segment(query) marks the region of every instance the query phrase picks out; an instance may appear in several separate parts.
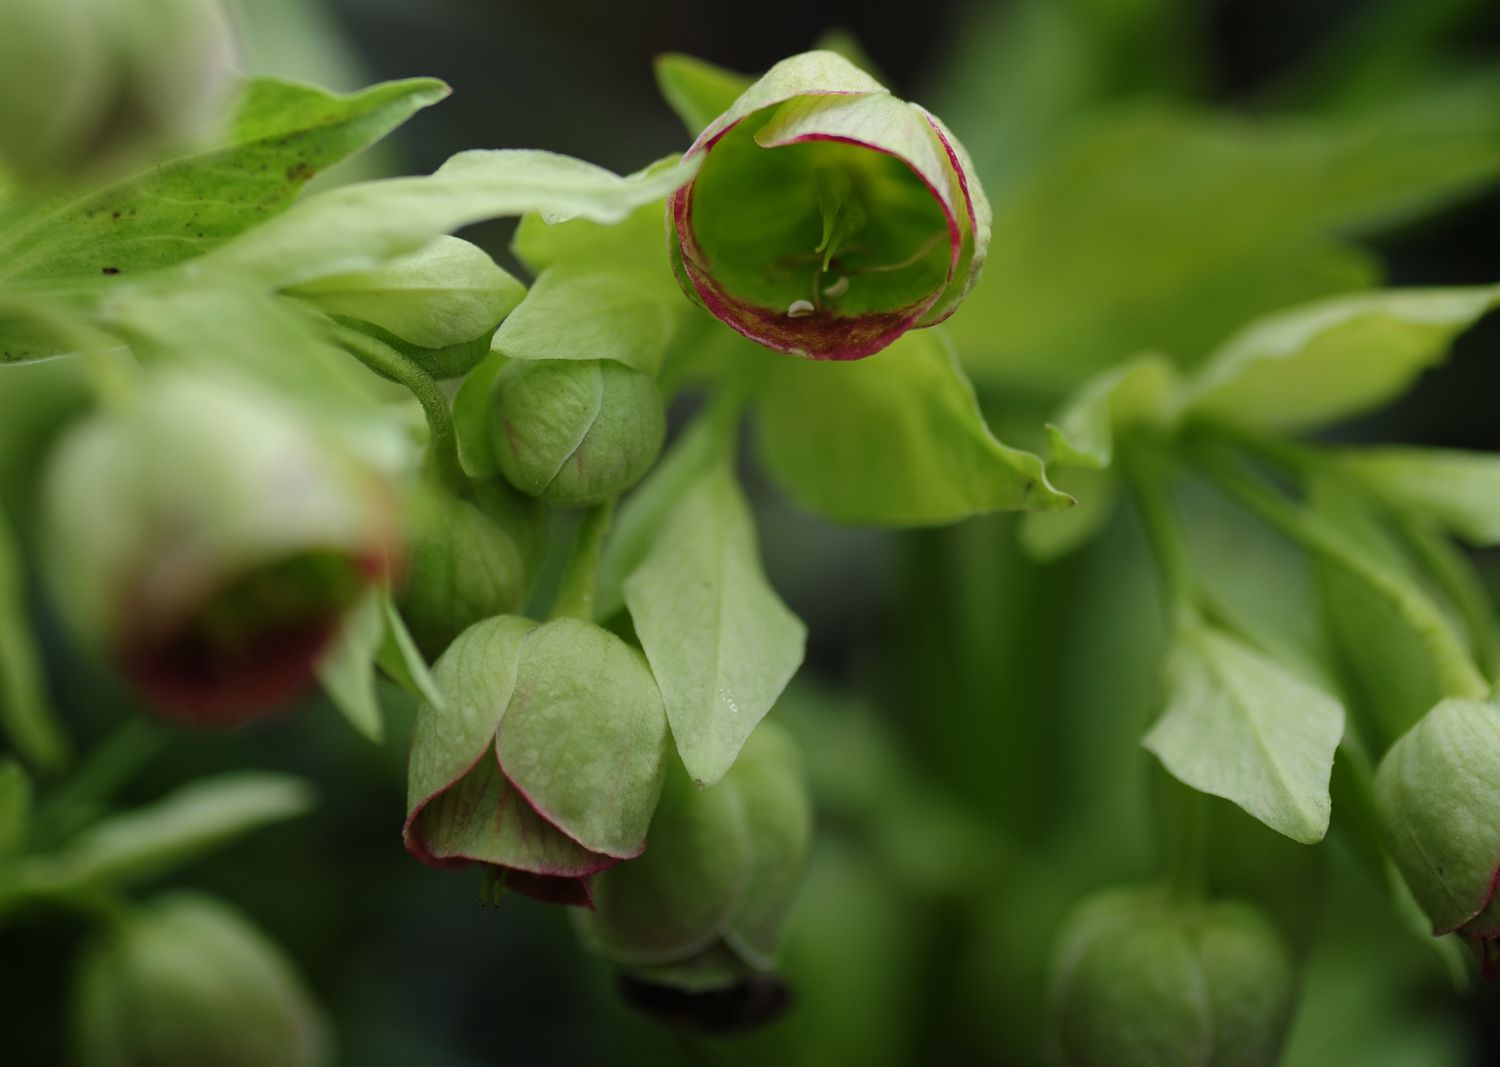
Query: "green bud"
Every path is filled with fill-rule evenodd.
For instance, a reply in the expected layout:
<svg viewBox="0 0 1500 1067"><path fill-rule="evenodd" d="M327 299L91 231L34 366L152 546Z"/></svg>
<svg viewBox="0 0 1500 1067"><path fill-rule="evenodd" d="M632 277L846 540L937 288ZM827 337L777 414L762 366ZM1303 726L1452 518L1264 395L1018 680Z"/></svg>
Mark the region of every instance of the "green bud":
<svg viewBox="0 0 1500 1067"><path fill-rule="evenodd" d="M1279 936L1255 909L1237 902L1187 903L1155 888L1105 891L1082 904L1064 926L1054 965L1053 1006L1058 1040L1065 1064L1090 1067L1272 1067L1278 1061L1292 1006L1293 976L1290 960Z"/></svg>
<svg viewBox="0 0 1500 1067"><path fill-rule="evenodd" d="M381 479L251 386L174 373L149 380L123 405L83 420L58 443L46 482L47 564L61 605L80 634L98 645L159 713L191 725L228 727L274 709L311 685L317 660L336 634L344 613L382 570L394 542L392 496Z"/></svg>
<svg viewBox="0 0 1500 1067"><path fill-rule="evenodd" d="M221 902L195 894L167 897L127 916L85 951L77 972L74 1000L74 1038L80 1067L311 1067L328 1062L329 1042L324 1020L289 960L252 925Z"/></svg>
<svg viewBox="0 0 1500 1067"><path fill-rule="evenodd" d="M321 278L295 287L287 291L397 347L432 376L442 379L459 377L468 372L490 351L490 340L499 324L521 301L527 290L479 248L458 238L445 235L418 251L368 270Z"/></svg>
<svg viewBox="0 0 1500 1067"><path fill-rule="evenodd" d="M403 834L408 852L431 866L445 868L478 863L498 868L510 888L542 899L587 905L590 876L644 850L647 829L662 788L668 730L660 693L641 653L602 628L568 617L541 624L511 615L476 623L456 638L433 667L434 680L445 699L441 707L423 703L414 728L408 780L408 814Z"/></svg>
<svg viewBox="0 0 1500 1067"><path fill-rule="evenodd" d="M491 425L490 439L498 466L509 482L524 492L559 505L585 505L600 502L632 486L650 469L661 449L665 434L665 415L659 391L652 377L612 360L512 360L497 379L495 399L497 420Z"/></svg>
<svg viewBox="0 0 1500 1067"><path fill-rule="evenodd" d="M920 107L897 99L871 77L831 51L815 51L785 59L749 88L700 134L684 158L703 157L700 169L667 203L673 265L683 290L731 327L768 348L818 359L856 360L884 348L909 329L934 325L952 314L977 279L990 238L991 211L964 149L940 121Z"/></svg>
<svg viewBox="0 0 1500 1067"><path fill-rule="evenodd" d="M646 854L596 876L593 887L594 911L579 917L582 934L590 947L641 980L693 991L729 987L773 966L785 919L805 872L811 839L811 810L796 744L777 725L765 721L756 730L723 780L699 790L680 766L671 774L652 822Z"/></svg>
<svg viewBox="0 0 1500 1067"><path fill-rule="evenodd" d="M222 115L233 83L234 39L230 22L217 0L8 0L0 6L0 164L33 180L73 176L140 163L177 144L209 135Z"/></svg>
<svg viewBox="0 0 1500 1067"><path fill-rule="evenodd" d="M421 502L406 544L405 575L398 598L401 615L420 651L429 661L437 658L459 633L482 619L519 612L526 591L525 570L518 547L510 534L472 503L445 495L436 495Z"/></svg>
<svg viewBox="0 0 1500 1067"><path fill-rule="evenodd" d="M1495 900L1500 874L1500 709L1474 701L1443 700L1395 743L1382 760L1375 779L1376 810L1387 847L1415 897L1433 923L1434 935L1458 932L1476 950L1487 978L1500 977L1495 950L1500 934L1500 907Z"/></svg>

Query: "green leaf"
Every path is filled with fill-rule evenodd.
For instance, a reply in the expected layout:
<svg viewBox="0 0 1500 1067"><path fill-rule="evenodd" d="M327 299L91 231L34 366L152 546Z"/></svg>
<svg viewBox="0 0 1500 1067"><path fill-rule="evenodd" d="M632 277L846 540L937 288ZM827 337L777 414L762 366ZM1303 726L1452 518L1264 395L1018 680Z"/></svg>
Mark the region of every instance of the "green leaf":
<svg viewBox="0 0 1500 1067"><path fill-rule="evenodd" d="M305 814L313 805L313 794L306 783L294 777L262 772L240 772L192 782L149 806L106 818L78 835L56 855L45 858L46 883L70 885L122 884L157 877L261 826Z"/></svg>
<svg viewBox="0 0 1500 1067"><path fill-rule="evenodd" d="M16 759L0 757L0 857L14 854L23 847L30 827L32 807L32 784L24 769Z"/></svg>
<svg viewBox="0 0 1500 1067"><path fill-rule="evenodd" d="M531 360L560 359L586 360L611 359L655 376L686 306L679 293L668 294L639 282L629 274L590 267L559 266L547 269L537 278L526 298L497 330L490 346L509 358Z"/></svg>
<svg viewBox="0 0 1500 1067"><path fill-rule="evenodd" d="M1113 472L1081 467L1049 467L1049 477L1059 490L1072 496L1078 502L1074 507L1060 511L1029 512L1021 516L1017 534L1020 545L1030 558L1041 563L1062 558L1087 543L1103 531L1115 513L1119 495L1118 481Z"/></svg>
<svg viewBox="0 0 1500 1067"><path fill-rule="evenodd" d="M680 53L667 53L656 58L654 69L658 89L663 98L682 121L690 137L695 137L717 117L728 109L740 95L754 83L753 78Z"/></svg>
<svg viewBox="0 0 1500 1067"><path fill-rule="evenodd" d="M345 186L308 197L289 210L205 258L202 269L232 272L280 287L331 274L367 269L417 248L455 228L492 218L538 212L553 223L580 217L603 223L619 222L639 206L663 199L693 175L697 160L623 177L588 163L549 152L529 150L474 150L455 155L432 175L381 180Z"/></svg>
<svg viewBox="0 0 1500 1067"><path fill-rule="evenodd" d="M1159 354L1139 356L1097 376L1084 385L1047 428L1051 463L1104 470L1112 463L1115 438L1120 430L1141 421L1162 422L1166 420L1177 383L1177 376L1171 363Z"/></svg>
<svg viewBox="0 0 1500 1067"><path fill-rule="evenodd" d="M910 332L881 353L853 363L805 361L768 356L758 406L761 454L770 474L793 499L823 517L842 523L901 526L942 524L996 510L1048 510L1070 506L1072 499L1049 484L1039 457L1001 444L984 423L972 387L961 370L945 337L935 329Z"/></svg>
<svg viewBox="0 0 1500 1067"><path fill-rule="evenodd" d="M95 191L61 193L41 205L20 202L0 216L0 280L14 282L127 276L180 263L209 251L289 206L310 177L383 137L417 110L438 101L450 91L443 83L428 78L386 83L347 96L293 83L258 78L249 83L226 145L170 161Z"/></svg>
<svg viewBox="0 0 1500 1067"><path fill-rule="evenodd" d="M1445 449L1380 447L1340 450L1331 457L1336 466L1400 514L1429 521L1477 546L1500 545L1500 455Z"/></svg>
<svg viewBox="0 0 1500 1067"><path fill-rule="evenodd" d="M324 690L334 705L356 731L372 742L378 743L383 735L383 720L374 677L373 662L384 637L386 628L378 592L370 591L346 615L339 638L318 663L317 672Z"/></svg>
<svg viewBox="0 0 1500 1067"><path fill-rule="evenodd" d="M1442 360L1452 339L1500 302L1500 286L1464 288L1388 290L1336 298L1276 314L1250 325L1218 349L1185 391L1185 406L1194 413L1248 425L1281 430L1307 429L1363 413L1386 403L1405 390L1422 370Z"/></svg>
<svg viewBox="0 0 1500 1067"><path fill-rule="evenodd" d="M658 688L640 654L608 631L573 618L558 618L537 629L527 641L513 695L496 732L495 744L503 773L545 820L590 851L623 859L637 855L644 849L647 829L662 787L667 741L667 722Z"/></svg>
<svg viewBox="0 0 1500 1067"><path fill-rule="evenodd" d="M409 691L430 704L441 707L445 702L442 690L434 680L431 672L400 616L388 589L381 592L381 599L386 627L386 636L377 656L377 663L386 673Z"/></svg>
<svg viewBox="0 0 1500 1067"><path fill-rule="evenodd" d="M747 738L773 705L802 662L807 630L770 587L762 571L751 515L731 468L725 463L701 479L677 503L644 559L624 582L624 598L659 687L678 752L691 777L699 786L715 784L732 766Z"/></svg>
<svg viewBox="0 0 1500 1067"><path fill-rule="evenodd" d="M1166 711L1142 741L1174 776L1195 789L1228 799L1273 829L1301 843L1319 842L1327 831L1331 809L1329 783L1335 751L1343 733L1344 711L1336 699L1294 676L1268 657L1232 637L1203 628L1183 633L1168 662L1170 700Z"/></svg>
<svg viewBox="0 0 1500 1067"><path fill-rule="evenodd" d="M65 764L69 756L69 743L59 725L44 684L39 651L33 636L31 620L27 610L20 549L4 512L0 510L0 720L12 745L20 755L39 769L56 770Z"/></svg>
<svg viewBox="0 0 1500 1067"><path fill-rule="evenodd" d="M489 428L496 415L494 408L494 395L496 383L507 362L503 353L492 350L465 376L452 402L453 421L461 465L468 475L479 480L498 477L500 473L489 438Z"/></svg>
<svg viewBox="0 0 1500 1067"><path fill-rule="evenodd" d="M467 241L444 234L411 254L400 256L371 269L318 278L287 290L288 294L305 299L327 312L368 322L413 345L433 350L463 343L493 333L497 325L521 303L527 287L494 263L487 253Z"/></svg>

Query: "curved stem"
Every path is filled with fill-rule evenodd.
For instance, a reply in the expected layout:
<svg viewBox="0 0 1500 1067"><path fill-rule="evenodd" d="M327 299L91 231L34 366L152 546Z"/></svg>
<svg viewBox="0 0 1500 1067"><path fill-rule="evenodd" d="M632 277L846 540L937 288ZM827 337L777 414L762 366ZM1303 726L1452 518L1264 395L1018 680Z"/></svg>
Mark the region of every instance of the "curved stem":
<svg viewBox="0 0 1500 1067"><path fill-rule="evenodd" d="M1147 445L1136 443L1119 453L1120 463L1158 565L1170 624L1179 631L1197 620L1201 593L1192 572L1190 559L1171 497L1169 480L1164 459Z"/></svg>
<svg viewBox="0 0 1500 1067"><path fill-rule="evenodd" d="M612 519L615 502L612 498L587 510L582 517L551 613L551 618L572 617L593 622L597 573L603 540Z"/></svg>
<svg viewBox="0 0 1500 1067"><path fill-rule="evenodd" d="M415 397L422 408L429 430L428 460L436 477L459 495L467 493L470 482L460 463L456 433L448 400L434 379L405 355L386 343L340 323L330 322L339 345L372 370L402 385Z"/></svg>

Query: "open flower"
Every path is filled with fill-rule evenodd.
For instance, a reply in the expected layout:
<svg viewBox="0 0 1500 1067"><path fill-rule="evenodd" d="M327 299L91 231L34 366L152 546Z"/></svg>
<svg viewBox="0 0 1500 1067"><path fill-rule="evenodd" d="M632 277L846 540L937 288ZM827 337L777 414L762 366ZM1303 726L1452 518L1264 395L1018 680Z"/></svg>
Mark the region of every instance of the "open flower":
<svg viewBox="0 0 1500 1067"><path fill-rule="evenodd" d="M668 202L673 267L685 291L728 325L768 348L818 359L855 360L879 351L911 328L933 325L951 315L977 278L989 240L991 211L963 148L939 120L919 106L897 99L872 78L832 52L815 51L783 60L741 95L691 146L685 158L703 157L699 171Z"/></svg>
<svg viewBox="0 0 1500 1067"><path fill-rule="evenodd" d="M95 641L156 712L193 726L232 726L283 705L313 684L316 662L334 637L347 610L386 566L396 538L394 497L382 479L249 385L178 373L152 379L120 408L105 411L83 423L60 442L48 482L48 561L61 604L85 638Z"/></svg>
<svg viewBox="0 0 1500 1067"><path fill-rule="evenodd" d="M408 814L404 830L405 847L417 858L440 869L482 862L503 871L507 887L541 899L588 906L590 875L644 851L647 829L663 783L668 728L660 694L642 655L611 633L578 619L562 618L543 624L512 615L476 623L457 637L433 668L443 705L423 704L414 729L408 781Z"/></svg>

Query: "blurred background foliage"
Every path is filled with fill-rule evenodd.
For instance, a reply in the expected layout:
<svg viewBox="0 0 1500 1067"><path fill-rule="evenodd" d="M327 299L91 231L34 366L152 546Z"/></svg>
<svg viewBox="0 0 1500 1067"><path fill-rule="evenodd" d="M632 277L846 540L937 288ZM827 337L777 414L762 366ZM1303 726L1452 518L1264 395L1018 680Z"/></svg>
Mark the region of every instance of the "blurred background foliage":
<svg viewBox="0 0 1500 1067"><path fill-rule="evenodd" d="M1090 888L1151 875L1156 771L1137 738L1160 708L1161 613L1133 515L1115 514L1106 537L1050 563L1028 558L1009 515L904 534L830 528L753 482L770 577L810 630L809 663L775 714L803 740L819 808L818 850L784 957L796 1007L781 1021L748 1037L704 1038L633 1015L617 997L609 970L576 949L566 915L515 897L483 909L478 876L445 876L414 863L399 847L409 706L390 688L392 735L375 747L324 710L226 736L141 732L123 742L127 763L143 763L116 799L142 803L209 771L265 766L306 776L319 790L317 811L192 866L176 882L223 895L289 949L337 1025L341 1062L369 1067L541 1063L1036 1064L1043 1057L1048 954L1060 917ZM427 171L462 147L539 146L625 171L686 145L679 125L655 94L651 58L675 50L753 72L838 30L899 92L939 112L972 152L998 213L988 273L951 328L992 422L1008 442L1037 447L1045 416L1090 373L1148 349L1190 365L1252 315L1377 282L1434 285L1500 281L1500 9L1486 0L873 0L857 5L791 0L732 5L673 0L245 0L248 69L341 87L423 73L450 81L455 96L325 182L384 170ZM1335 822L1325 847L1298 847L1215 800L1212 887L1261 900L1299 949L1306 969L1287 1065L1475 1065L1500 1037L1495 990L1457 988L1444 961L1358 856L1358 828ZM1393 408L1339 429L1341 438L1498 449L1494 319L1462 338L1449 362ZM64 917L0 931L4 1063L49 1064L63 1059L62 998L78 927ZM1247 538L1238 513L1209 499L1191 523L1206 559L1235 556L1240 574L1286 576L1299 564L1273 534ZM128 714L128 699L51 641L51 682L82 739L101 738ZM508 230L498 223L467 234L507 263Z"/></svg>

